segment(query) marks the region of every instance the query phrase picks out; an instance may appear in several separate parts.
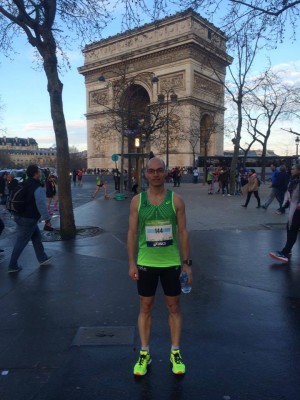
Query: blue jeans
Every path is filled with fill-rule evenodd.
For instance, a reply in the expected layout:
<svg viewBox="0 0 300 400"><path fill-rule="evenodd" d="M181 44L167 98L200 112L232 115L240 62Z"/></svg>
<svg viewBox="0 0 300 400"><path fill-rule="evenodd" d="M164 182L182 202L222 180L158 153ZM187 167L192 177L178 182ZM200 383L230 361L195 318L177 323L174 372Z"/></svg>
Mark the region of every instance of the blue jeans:
<svg viewBox="0 0 300 400"><path fill-rule="evenodd" d="M40 263L44 261L49 258L46 253L45 253L41 238L41 234L38 226L38 222L36 219L26 218L18 216L15 216L14 219L17 225L17 235L16 240L9 264L9 268L18 268L18 259L24 249L31 239L34 249L37 258Z"/></svg>

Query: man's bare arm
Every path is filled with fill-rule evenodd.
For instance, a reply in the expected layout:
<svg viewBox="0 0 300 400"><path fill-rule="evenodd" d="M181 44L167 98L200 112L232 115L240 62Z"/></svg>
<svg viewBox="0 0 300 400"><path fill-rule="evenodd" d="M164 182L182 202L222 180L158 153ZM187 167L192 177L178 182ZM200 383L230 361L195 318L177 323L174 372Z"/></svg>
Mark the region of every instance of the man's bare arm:
<svg viewBox="0 0 300 400"><path fill-rule="evenodd" d="M138 280L138 270L136 264L136 248L137 244L138 224L138 210L139 196L136 196L132 199L130 207L129 224L127 239L128 260L129 264L129 276L134 280Z"/></svg>
<svg viewBox="0 0 300 400"><path fill-rule="evenodd" d="M190 258L190 249L189 244L188 233L186 225L186 219L185 206L184 202L181 197L175 194L174 197L174 202L176 209L177 220L178 236L181 253L182 259L185 260ZM192 284L192 270L190 266L183 264L181 270L186 272L188 276L188 280L189 284Z"/></svg>

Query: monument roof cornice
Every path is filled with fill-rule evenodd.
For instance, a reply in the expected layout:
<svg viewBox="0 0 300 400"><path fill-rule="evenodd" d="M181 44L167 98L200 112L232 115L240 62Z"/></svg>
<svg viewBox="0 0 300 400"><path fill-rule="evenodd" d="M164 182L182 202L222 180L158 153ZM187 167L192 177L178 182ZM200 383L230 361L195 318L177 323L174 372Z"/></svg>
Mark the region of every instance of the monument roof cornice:
<svg viewBox="0 0 300 400"><path fill-rule="evenodd" d="M167 48L161 45L159 49L154 45L146 47L141 55L141 50L132 51L127 58L122 58L122 56L113 55L104 60L99 61L99 60L86 64L78 69L80 73L86 76L105 70L107 66L110 70L111 69L120 65L129 60L131 64L137 62L153 58L153 55L158 56L173 53L185 49L197 48L199 47L209 53L210 53L213 58L221 60L226 64L230 64L232 62L232 58L225 52L219 49L216 49L212 46L208 46L204 40L192 34L188 35L179 42L178 40L169 40Z"/></svg>
<svg viewBox="0 0 300 400"><path fill-rule="evenodd" d="M218 28L213 24L192 9L190 8L186 10L153 22L145 24L139 27L114 35L108 37L92 43L84 47L83 53L96 49L106 44L112 43L124 40L142 33L144 34L150 31L161 27L165 25L174 24L174 22L186 19L188 17L196 21L205 26L220 36L226 39L225 33Z"/></svg>

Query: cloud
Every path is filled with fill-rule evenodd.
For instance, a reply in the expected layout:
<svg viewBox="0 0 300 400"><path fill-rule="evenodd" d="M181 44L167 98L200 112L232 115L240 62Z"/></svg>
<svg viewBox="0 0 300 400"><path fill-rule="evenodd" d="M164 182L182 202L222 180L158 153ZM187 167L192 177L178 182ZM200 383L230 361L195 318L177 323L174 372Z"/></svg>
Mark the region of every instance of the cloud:
<svg viewBox="0 0 300 400"><path fill-rule="evenodd" d="M53 126L51 121L44 121L40 122L31 122L26 124L23 128L24 131L44 131L48 130L53 131ZM68 120L66 121L67 129L86 129L86 121L84 120Z"/></svg>
<svg viewBox="0 0 300 400"><path fill-rule="evenodd" d="M278 64L272 67L272 69L275 73L279 73L283 79L284 83L290 86L300 86L300 60L296 60L298 61L292 61L288 63L284 63Z"/></svg>
<svg viewBox="0 0 300 400"><path fill-rule="evenodd" d="M31 137L35 139L40 147L49 147L55 144L55 136L52 123L51 121L41 121L39 122L31 122L26 124L20 129L11 136L17 136L23 138ZM87 136L86 121L82 119L83 120L67 120L66 122L68 134L69 144L70 146L74 146L81 150L85 150L87 147Z"/></svg>

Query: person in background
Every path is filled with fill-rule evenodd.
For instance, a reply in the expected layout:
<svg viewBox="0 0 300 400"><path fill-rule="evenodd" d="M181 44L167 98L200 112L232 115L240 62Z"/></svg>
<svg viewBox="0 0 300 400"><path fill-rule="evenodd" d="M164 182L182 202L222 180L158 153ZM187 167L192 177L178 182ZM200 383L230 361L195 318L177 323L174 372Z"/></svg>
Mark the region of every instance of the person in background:
<svg viewBox="0 0 300 400"><path fill-rule="evenodd" d="M230 171L228 167L227 166L223 166L220 172L219 176L219 180L221 183L222 191L222 195L225 196L225 191L227 195L227 196L231 196L229 192L229 187Z"/></svg>
<svg viewBox="0 0 300 400"><path fill-rule="evenodd" d="M252 195L253 193L257 200L257 207L255 208L260 208L260 200L258 192L258 180L255 169L250 169L248 175L248 183L243 187L244 193L247 192L247 198L245 204L241 206L247 208L249 202Z"/></svg>
<svg viewBox="0 0 300 400"><path fill-rule="evenodd" d="M272 173L271 178L271 192L268 199L267 200L262 206L262 208L266 210L268 207L277 196L278 194L277 183L277 179L279 172L275 164L273 163L270 165Z"/></svg>
<svg viewBox="0 0 300 400"><path fill-rule="evenodd" d="M128 180L128 171L125 169L124 168L123 175L123 180L124 188L125 192L127 190Z"/></svg>
<svg viewBox="0 0 300 400"><path fill-rule="evenodd" d="M196 166L193 170L193 183L196 184L198 183L198 179L199 175L198 169Z"/></svg>
<svg viewBox="0 0 300 400"><path fill-rule="evenodd" d="M213 189L214 175L214 170L213 166L211 166L208 168L207 175L208 193L210 195L214 194L213 193Z"/></svg>
<svg viewBox="0 0 300 400"><path fill-rule="evenodd" d="M246 185L248 182L248 174L249 170L245 167L241 167L239 170L240 180L241 187L240 190L242 190L242 187Z"/></svg>
<svg viewBox="0 0 300 400"><path fill-rule="evenodd" d="M104 195L105 199L108 199L107 191L107 187L105 182L102 178L99 172L96 177L96 188L93 194L92 193L92 198L95 198L97 194L100 190L102 187L104 191Z"/></svg>
<svg viewBox="0 0 300 400"><path fill-rule="evenodd" d="M56 184L54 175L50 174L48 177L48 179L46 181L46 188L47 206L48 212L51 216L52 215L51 208L51 204L52 200L54 200L53 211L58 211L57 206L58 200Z"/></svg>
<svg viewBox="0 0 300 400"><path fill-rule="evenodd" d="M83 170L81 169L80 168L77 172L78 186L81 187L82 187L82 186Z"/></svg>
<svg viewBox="0 0 300 400"><path fill-rule="evenodd" d="M121 175L119 169L117 168L116 167L113 171L113 175L115 187L115 191L118 192L120 191L120 179Z"/></svg>
<svg viewBox="0 0 300 400"><path fill-rule="evenodd" d="M45 252L38 224L39 220L45 220L45 225L44 229L49 231L53 229L51 225L51 217L48 212L46 205L46 198L45 191L40 182L40 171L37 165L29 165L26 171L28 178L24 184L26 192L25 205L25 209L23 213L14 215L14 219L17 226L15 244L11 256L8 268L8 273L17 273L23 269L18 263L18 259L30 240L32 241L33 246L35 253L40 265L41 266L49 263L52 257L49 257Z"/></svg>
<svg viewBox="0 0 300 400"><path fill-rule="evenodd" d="M8 176L7 172L4 172L0 178L0 203L2 206L3 212L6 208L7 196L8 195L7 190L7 176Z"/></svg>
<svg viewBox="0 0 300 400"><path fill-rule="evenodd" d="M276 198L279 204L279 209L275 212L280 215L285 213L285 209L283 206L284 197L287 190L289 179L288 173L285 165L281 165L279 168L279 172L277 176L277 185Z"/></svg>
<svg viewBox="0 0 300 400"><path fill-rule="evenodd" d="M76 186L77 176L77 171L75 168L72 172L72 175L73 185Z"/></svg>
<svg viewBox="0 0 300 400"><path fill-rule="evenodd" d="M19 182L18 181L14 176L13 174L8 174L7 179L8 195L9 197L10 195L12 190L17 186Z"/></svg>
<svg viewBox="0 0 300 400"><path fill-rule="evenodd" d="M289 262L291 256L291 252L294 245L297 239L298 234L300 227L300 164L297 164L292 167L291 172L291 179L288 185L288 188L283 201L283 207L289 207L288 221L287 226L287 236L285 245L281 251L270 252L269 256L277 260L285 263Z"/></svg>
<svg viewBox="0 0 300 400"><path fill-rule="evenodd" d="M176 166L173 171L172 174L173 182L173 186L176 187L176 186L178 187L180 186L181 174L179 167Z"/></svg>

